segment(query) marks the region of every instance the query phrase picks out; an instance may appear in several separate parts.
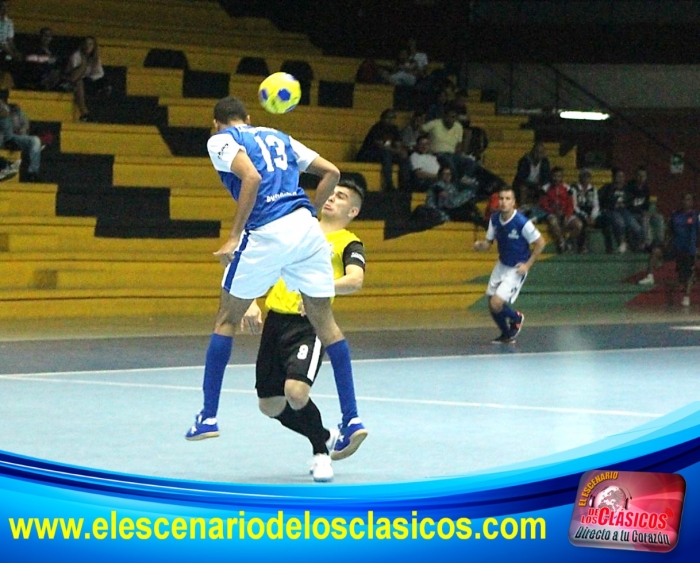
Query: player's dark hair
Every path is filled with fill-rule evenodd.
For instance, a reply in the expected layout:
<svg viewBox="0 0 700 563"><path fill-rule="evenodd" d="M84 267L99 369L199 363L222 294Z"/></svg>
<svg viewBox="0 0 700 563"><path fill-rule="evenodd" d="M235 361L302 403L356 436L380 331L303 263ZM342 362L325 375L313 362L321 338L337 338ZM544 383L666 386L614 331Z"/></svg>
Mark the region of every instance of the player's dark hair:
<svg viewBox="0 0 700 563"><path fill-rule="evenodd" d="M498 188L497 193L508 191L512 192L515 198L515 188L506 184L503 184Z"/></svg>
<svg viewBox="0 0 700 563"><path fill-rule="evenodd" d="M245 121L248 115L247 109L241 100L233 96L229 96L218 101L214 108L214 119L220 123L227 124L232 120L240 120Z"/></svg>
<svg viewBox="0 0 700 563"><path fill-rule="evenodd" d="M361 204L364 200L365 196L365 191L363 187L362 187L351 178L341 178L337 185L340 187L344 187L353 191L359 196Z"/></svg>
<svg viewBox="0 0 700 563"><path fill-rule="evenodd" d="M550 174L554 174L556 172L564 172L563 168L559 166L556 166L551 169Z"/></svg>

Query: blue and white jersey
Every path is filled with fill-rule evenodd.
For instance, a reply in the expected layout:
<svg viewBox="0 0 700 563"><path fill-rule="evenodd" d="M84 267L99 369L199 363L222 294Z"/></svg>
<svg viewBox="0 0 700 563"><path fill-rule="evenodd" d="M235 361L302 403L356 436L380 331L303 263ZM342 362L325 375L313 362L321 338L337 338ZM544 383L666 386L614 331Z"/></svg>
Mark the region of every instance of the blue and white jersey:
<svg viewBox="0 0 700 563"><path fill-rule="evenodd" d="M287 135L275 129L242 124L230 127L215 134L208 140L207 147L211 160L223 183L232 196L237 202L240 194L241 181L231 170L231 164L240 149L246 153L262 177L254 207L246 224L246 229L254 229L280 218L299 208L308 208L315 217L316 211L310 200L299 186L299 173L305 171L318 154Z"/></svg>
<svg viewBox="0 0 700 563"><path fill-rule="evenodd" d="M530 249L530 244L534 243L541 235L530 219L529 219L517 211L504 223L499 212L492 213L485 239L492 241L497 240L500 262L507 266L512 267L519 263L527 262L531 256Z"/></svg>

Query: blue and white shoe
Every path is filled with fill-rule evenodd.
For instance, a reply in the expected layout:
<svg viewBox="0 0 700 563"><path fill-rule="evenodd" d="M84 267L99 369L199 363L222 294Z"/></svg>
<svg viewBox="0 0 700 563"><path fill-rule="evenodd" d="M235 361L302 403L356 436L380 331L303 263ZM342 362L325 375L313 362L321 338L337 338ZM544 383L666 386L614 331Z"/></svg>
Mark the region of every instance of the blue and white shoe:
<svg viewBox="0 0 700 563"><path fill-rule="evenodd" d="M212 418L202 419L202 413L198 414L192 427L188 431L185 436L186 439L190 441L195 441L210 438L214 438L219 436L219 431L216 418Z"/></svg>
<svg viewBox="0 0 700 563"><path fill-rule="evenodd" d="M330 455L331 459L335 461L344 459L354 454L367 436L368 432L362 423L359 418L353 418L347 426L339 425L340 436L338 438Z"/></svg>

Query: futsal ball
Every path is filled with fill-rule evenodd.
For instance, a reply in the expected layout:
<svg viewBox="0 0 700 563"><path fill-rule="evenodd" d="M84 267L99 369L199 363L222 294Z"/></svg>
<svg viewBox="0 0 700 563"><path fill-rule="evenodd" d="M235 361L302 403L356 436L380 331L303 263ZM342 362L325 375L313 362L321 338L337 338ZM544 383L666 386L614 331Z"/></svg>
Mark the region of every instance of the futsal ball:
<svg viewBox="0 0 700 563"><path fill-rule="evenodd" d="M301 86L294 76L283 72L278 72L269 76L262 81L258 90L258 94L260 102L264 109L273 114L280 114L288 112L294 109L300 101L301 95Z"/></svg>

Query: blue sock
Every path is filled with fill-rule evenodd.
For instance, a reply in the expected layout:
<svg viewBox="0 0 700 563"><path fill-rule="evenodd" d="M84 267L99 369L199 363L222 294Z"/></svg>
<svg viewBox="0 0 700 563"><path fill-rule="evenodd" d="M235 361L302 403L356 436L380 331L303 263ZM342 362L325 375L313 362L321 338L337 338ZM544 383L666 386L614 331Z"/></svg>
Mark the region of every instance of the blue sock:
<svg viewBox="0 0 700 563"><path fill-rule="evenodd" d="M510 328L507 323L506 318L507 318L503 310L498 313L491 311L491 315L497 325L500 329L502 334L507 336L510 332Z"/></svg>
<svg viewBox="0 0 700 563"><path fill-rule="evenodd" d="M218 409L221 390L225 369L232 353L233 343L233 338L213 333L207 351L203 383L204 405L202 412L202 419L216 417Z"/></svg>
<svg viewBox="0 0 700 563"><path fill-rule="evenodd" d="M351 419L358 417L357 407L350 358L350 350L346 340L342 340L332 344L327 347L326 351L330 359L333 369L335 381L340 403L343 425L347 425Z"/></svg>
<svg viewBox="0 0 700 563"><path fill-rule="evenodd" d="M518 313L512 309L507 305L504 305L502 311L505 315L508 318L514 320L512 321L516 321L520 318L519 317Z"/></svg>

